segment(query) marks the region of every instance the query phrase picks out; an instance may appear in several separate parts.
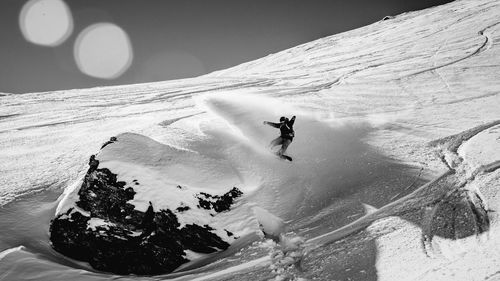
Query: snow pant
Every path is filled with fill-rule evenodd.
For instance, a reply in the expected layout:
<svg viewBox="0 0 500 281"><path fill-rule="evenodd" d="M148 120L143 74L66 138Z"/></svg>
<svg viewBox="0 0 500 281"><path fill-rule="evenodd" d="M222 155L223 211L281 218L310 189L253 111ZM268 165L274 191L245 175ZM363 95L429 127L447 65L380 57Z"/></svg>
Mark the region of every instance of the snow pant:
<svg viewBox="0 0 500 281"><path fill-rule="evenodd" d="M270 146L273 147L280 145L281 145L281 147L279 151L276 153L279 155L284 155L289 145L291 144L292 140L287 138L284 138L280 136L272 141L271 140Z"/></svg>

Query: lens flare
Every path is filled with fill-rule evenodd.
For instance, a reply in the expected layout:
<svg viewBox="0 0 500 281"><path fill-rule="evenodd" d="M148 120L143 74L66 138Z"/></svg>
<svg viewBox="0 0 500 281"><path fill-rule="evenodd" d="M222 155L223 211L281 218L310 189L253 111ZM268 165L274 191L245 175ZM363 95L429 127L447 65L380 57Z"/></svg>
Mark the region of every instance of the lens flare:
<svg viewBox="0 0 500 281"><path fill-rule="evenodd" d="M78 68L87 75L98 78L105 79L113 79L122 75L131 65L133 58L133 50L127 33L117 25L110 23L98 23L90 26L85 29L78 35L74 48L74 55Z"/></svg>
<svg viewBox="0 0 500 281"><path fill-rule="evenodd" d="M38 45L51 46L56 46L61 44L69 37L73 30L73 20L71 12L66 3L60 0L30 0L22 8L19 19L19 23L22 34L27 41Z"/></svg>

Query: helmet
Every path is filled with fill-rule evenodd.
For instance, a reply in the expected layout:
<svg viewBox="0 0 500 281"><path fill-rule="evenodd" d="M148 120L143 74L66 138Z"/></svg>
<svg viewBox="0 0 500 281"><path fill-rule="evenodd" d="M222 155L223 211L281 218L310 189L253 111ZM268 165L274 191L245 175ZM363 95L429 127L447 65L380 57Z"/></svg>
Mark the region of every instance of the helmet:
<svg viewBox="0 0 500 281"><path fill-rule="evenodd" d="M281 116L279 120L281 121L279 122L283 122L287 119L283 116L282 117Z"/></svg>

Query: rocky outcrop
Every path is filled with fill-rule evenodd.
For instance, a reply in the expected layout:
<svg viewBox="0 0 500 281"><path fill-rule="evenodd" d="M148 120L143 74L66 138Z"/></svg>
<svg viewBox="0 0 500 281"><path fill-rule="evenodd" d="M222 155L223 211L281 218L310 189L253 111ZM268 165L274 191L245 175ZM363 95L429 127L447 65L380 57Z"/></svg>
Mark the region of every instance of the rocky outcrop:
<svg viewBox="0 0 500 281"><path fill-rule="evenodd" d="M235 187L233 187L230 191L225 194L221 196L217 195L211 195L204 192L201 192L197 197L199 201L199 207L209 210L213 210L218 213L229 210L231 205L233 204L234 199L242 195L242 192Z"/></svg>
<svg viewBox="0 0 500 281"><path fill-rule="evenodd" d="M189 261L187 250L203 254L226 250L230 244L214 232L214 228L207 224L181 223L178 217L179 213L189 211L191 207L181 206L174 210L156 208L151 201L145 212L138 211L131 202L136 194L135 187L139 188L137 180L130 183L119 180L116 174L106 168L100 168L99 160L92 156L89 162L89 168L77 193L78 201L70 208L56 216L52 221L50 227L50 240L55 250L69 257L88 262L96 269L121 274L158 274L170 272ZM235 199L243 194L236 187L223 195L211 195L207 193L201 193L195 196L200 201L199 208L222 212L229 210ZM234 236L230 231L223 229L227 236Z"/></svg>

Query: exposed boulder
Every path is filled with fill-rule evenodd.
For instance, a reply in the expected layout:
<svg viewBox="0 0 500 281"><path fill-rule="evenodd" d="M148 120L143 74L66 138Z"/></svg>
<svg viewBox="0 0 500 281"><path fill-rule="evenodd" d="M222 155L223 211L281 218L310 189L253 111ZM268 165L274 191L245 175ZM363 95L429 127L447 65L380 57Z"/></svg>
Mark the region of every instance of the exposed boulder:
<svg viewBox="0 0 500 281"><path fill-rule="evenodd" d="M88 262L96 269L121 274L159 274L171 272L183 264L190 261L190 257L222 251L228 248L232 242L245 233L237 229L228 230L231 226L217 221L217 215L229 211L237 198L243 194L238 188L234 187L222 195L214 195L204 192L197 192L183 186L175 185L170 188L160 187L167 194L180 202L168 209L164 200L152 197L146 211L138 209L135 201L138 190L150 188L141 185L144 179L128 181L123 180L108 168L102 166L96 156L92 155L89 162L89 168L80 186L66 197L74 197L73 202L64 202L65 205L51 222L50 237L54 249L69 257ZM115 138L112 143L116 145L120 142ZM113 146L107 143L106 149ZM173 199L168 197L170 205ZM188 251L199 254L192 255ZM203 221L203 217L210 218Z"/></svg>

